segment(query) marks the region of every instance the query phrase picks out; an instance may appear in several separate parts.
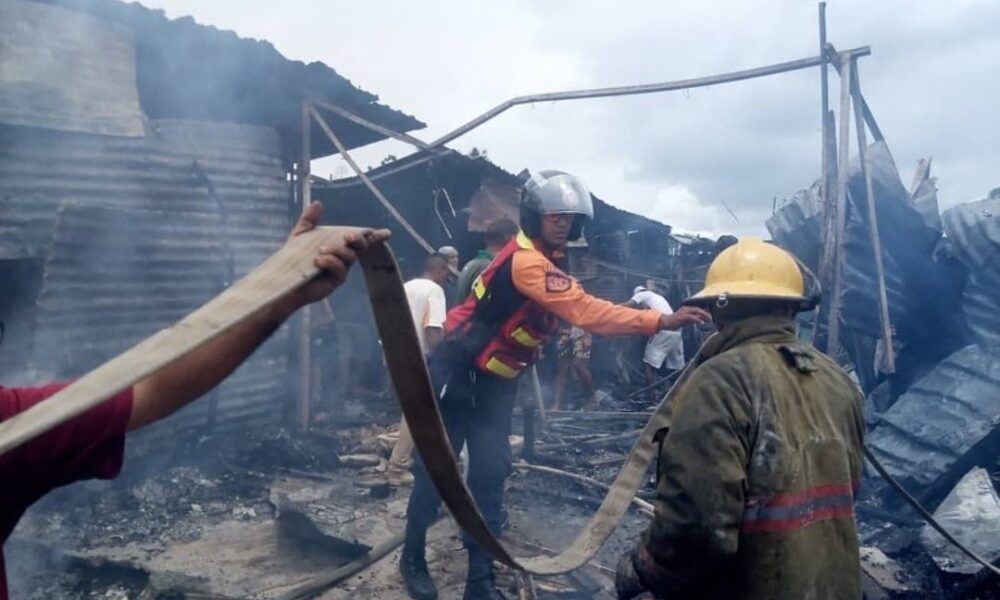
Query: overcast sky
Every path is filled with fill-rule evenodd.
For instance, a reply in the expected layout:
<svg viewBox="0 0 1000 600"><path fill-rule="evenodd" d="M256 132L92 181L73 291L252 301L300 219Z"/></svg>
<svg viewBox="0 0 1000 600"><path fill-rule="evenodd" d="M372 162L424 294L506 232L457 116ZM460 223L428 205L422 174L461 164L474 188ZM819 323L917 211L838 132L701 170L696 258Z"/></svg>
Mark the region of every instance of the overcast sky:
<svg viewBox="0 0 1000 600"><path fill-rule="evenodd" d="M430 126L416 135L431 140L511 96L541 92L665 81L739 70L818 54L817 7L812 1L646 2L613 3L584 0L470 2L466 0L341 2L314 0L142 0L145 5L165 9L169 17L192 15L197 21L271 42L289 58L327 63L358 86L380 96L382 102L423 119ZM819 71L815 69L763 79L683 92L518 107L450 145L458 150L486 149L491 159L506 170L557 168L580 175L595 194L618 206L692 232L762 234L774 197L785 198L819 177ZM931 156L943 206L981 198L1000 181L1000 1L954 0L940 2L833 0L828 7L828 37L840 50L868 44L874 53L860 62L861 85L908 184L917 158ZM409 151L394 142L383 142L362 153L369 165L389 153L401 156ZM349 175L341 163L325 159L313 165L318 174ZM836 105L838 79L831 77L831 102Z"/></svg>

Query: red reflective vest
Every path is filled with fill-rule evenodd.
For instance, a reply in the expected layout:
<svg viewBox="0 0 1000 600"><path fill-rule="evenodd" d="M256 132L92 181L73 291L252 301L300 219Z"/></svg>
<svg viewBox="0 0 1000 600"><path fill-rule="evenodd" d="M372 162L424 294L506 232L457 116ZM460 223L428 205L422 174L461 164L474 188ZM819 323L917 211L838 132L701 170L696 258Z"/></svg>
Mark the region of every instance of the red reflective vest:
<svg viewBox="0 0 1000 600"><path fill-rule="evenodd" d="M472 292L462 304L449 311L445 325L446 336L445 343L452 357L471 362L479 369L503 378L514 379L525 369L536 362L541 348L558 329L558 318L519 292L514 285L511 271L514 253L525 251L537 251L531 239L520 231L493 259L472 285Z"/></svg>

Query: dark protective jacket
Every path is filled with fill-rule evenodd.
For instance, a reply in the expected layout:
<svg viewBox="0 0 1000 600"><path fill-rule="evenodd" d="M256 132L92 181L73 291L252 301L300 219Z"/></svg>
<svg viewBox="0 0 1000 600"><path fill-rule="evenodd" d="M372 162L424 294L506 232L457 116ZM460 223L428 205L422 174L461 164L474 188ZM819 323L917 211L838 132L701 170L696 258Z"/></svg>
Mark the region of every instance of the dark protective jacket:
<svg viewBox="0 0 1000 600"><path fill-rule="evenodd" d="M862 472L863 402L856 386L834 362L796 338L794 322L780 317L753 317L728 327L709 342L701 363L677 396L670 430L663 439L658 470L656 517L641 542L635 563L641 578L649 588L667 598L772 599L858 599L862 597L858 542L854 512L854 495Z"/></svg>
<svg viewBox="0 0 1000 600"><path fill-rule="evenodd" d="M476 256L465 264L458 276L456 283L456 292L454 300L454 305L460 305L467 299L471 292L473 283L487 267L495 255L487 250L480 250Z"/></svg>

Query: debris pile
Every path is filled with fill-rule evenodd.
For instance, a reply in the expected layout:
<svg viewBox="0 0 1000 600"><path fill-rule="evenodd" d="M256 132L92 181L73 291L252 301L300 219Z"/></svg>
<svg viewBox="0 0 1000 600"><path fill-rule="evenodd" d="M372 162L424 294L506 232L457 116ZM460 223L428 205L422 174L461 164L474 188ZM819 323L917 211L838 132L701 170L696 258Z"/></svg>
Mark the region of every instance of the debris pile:
<svg viewBox="0 0 1000 600"><path fill-rule="evenodd" d="M985 509L976 519L955 517L956 506L989 504L983 482L990 482L989 493L1000 483L1000 247L1000 201L995 190L989 199L955 206L939 214L934 181L929 175L930 161L921 161L910 192L904 187L887 146L879 141L867 150L867 165L872 177L895 358L895 370L886 365L879 314L878 284L869 229L866 187L858 162L852 163L848 183L848 210L841 251L842 282L840 325L846 332L842 342L846 360L866 394L867 443L886 468L929 508L950 516L951 531L961 539L979 536L990 517ZM874 545L924 582L913 588L931 596L936 588L943 597L978 597L979 587L942 568L943 543L935 534L923 533L922 521L875 477L864 483L859 511L863 543ZM812 267L818 267L820 203L817 186L790 199L767 223L776 242L794 251ZM927 582L925 574L938 572L934 564L943 569L937 582ZM973 500L971 477L978 483L982 493Z"/></svg>
<svg viewBox="0 0 1000 600"><path fill-rule="evenodd" d="M321 428L307 436L282 434L261 439L247 437L206 440L189 449L186 460L171 456L169 468L151 467L149 461L136 461L114 482L90 482L51 494L28 512L6 548L13 597L40 600L155 598L282 599L309 597L302 592L318 581L362 562L388 545L390 556L317 591L321 598L405 597L394 554L404 527L408 488L389 488L384 476L385 460L395 439L391 428L370 424L351 427ZM509 524L504 540L524 555L564 547L588 519L604 491L545 473L518 471L511 477ZM536 598L608 598L614 561L645 525L646 517L634 510L595 563L569 576L535 580ZM460 596L466 573L458 527L449 519L443 519L431 530L429 559L445 597ZM609 482L624 456L595 444L589 452L564 453L574 457L564 464ZM515 595L521 583L511 570L500 570L498 582ZM587 454L594 458L592 467L585 468ZM595 436L617 433L594 429ZM545 441L556 443L568 440L546 437Z"/></svg>

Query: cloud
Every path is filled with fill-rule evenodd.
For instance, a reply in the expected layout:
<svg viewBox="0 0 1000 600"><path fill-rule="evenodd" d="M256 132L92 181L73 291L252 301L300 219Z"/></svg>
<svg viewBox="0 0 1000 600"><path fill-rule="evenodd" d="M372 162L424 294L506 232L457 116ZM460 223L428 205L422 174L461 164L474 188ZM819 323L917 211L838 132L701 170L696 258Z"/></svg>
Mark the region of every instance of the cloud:
<svg viewBox="0 0 1000 600"><path fill-rule="evenodd" d="M551 0L546 2L478 3L447 0L424 4L392 0L347 5L306 0L292 0L279 5L261 0L148 0L146 4L165 8L171 17L193 14L197 20L248 36L267 39L290 58L323 61L389 104L418 116L430 125L421 135L432 139L510 97L528 93L673 80L744 69L818 54L815 3L754 0L703 3L640 2L619 6L593 0ZM493 160L510 171L555 167L580 174L598 195L627 210L657 217L681 230L762 234L773 202L809 185L819 175L820 119L818 69L764 79L675 93L518 107L453 143L457 149L486 148ZM862 85L907 183L917 159L932 154L943 206L979 197L999 185L1000 131L994 101L1000 94L1000 40L995 33L1000 4L989 0L961 0L917 5L905 0L835 0L828 7L829 39L841 49L870 44L873 54L859 62ZM359 151L361 162L376 165L385 154L405 155L410 150L393 141ZM337 169L336 161L323 161L314 168L324 174ZM839 81L831 73L831 104L837 105ZM739 220L738 224L721 204L728 204Z"/></svg>
<svg viewBox="0 0 1000 600"><path fill-rule="evenodd" d="M732 229L734 220L723 205L708 205L700 199L684 184L673 184L662 188L658 191L649 215L653 218L674 224L678 230L714 237L718 232Z"/></svg>

